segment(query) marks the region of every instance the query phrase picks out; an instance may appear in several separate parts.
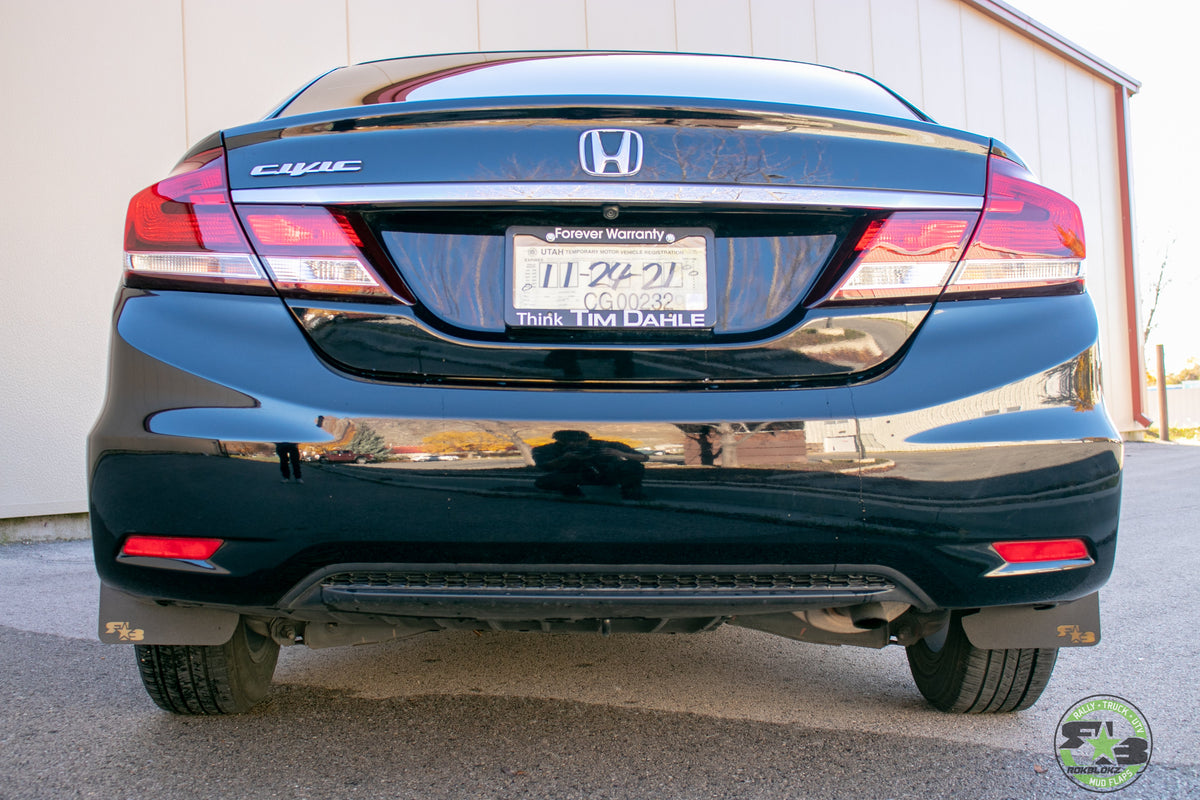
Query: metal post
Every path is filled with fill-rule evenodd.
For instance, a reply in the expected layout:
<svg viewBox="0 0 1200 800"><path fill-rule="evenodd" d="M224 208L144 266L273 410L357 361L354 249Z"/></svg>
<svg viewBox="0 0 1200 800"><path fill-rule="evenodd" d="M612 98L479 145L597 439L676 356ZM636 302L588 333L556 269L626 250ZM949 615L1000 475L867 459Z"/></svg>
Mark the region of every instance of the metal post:
<svg viewBox="0 0 1200 800"><path fill-rule="evenodd" d="M1167 391L1165 367L1164 345L1158 343L1156 347L1157 361L1157 378L1159 413L1159 423L1160 441L1170 442L1170 434L1168 414Z"/></svg>

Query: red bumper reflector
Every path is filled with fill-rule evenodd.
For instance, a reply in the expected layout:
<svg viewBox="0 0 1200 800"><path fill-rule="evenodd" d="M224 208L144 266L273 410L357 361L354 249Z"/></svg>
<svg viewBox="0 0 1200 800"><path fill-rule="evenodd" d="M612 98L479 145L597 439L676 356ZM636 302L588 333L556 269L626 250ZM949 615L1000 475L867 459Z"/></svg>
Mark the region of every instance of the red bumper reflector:
<svg viewBox="0 0 1200 800"><path fill-rule="evenodd" d="M1058 539L1050 540L995 542L992 547L1008 563L1046 562L1076 560L1090 558L1085 543L1079 539Z"/></svg>
<svg viewBox="0 0 1200 800"><path fill-rule="evenodd" d="M121 554L125 556L134 556L192 560L208 560L222 544L224 540L212 538L167 537L135 535L129 537L122 546Z"/></svg>

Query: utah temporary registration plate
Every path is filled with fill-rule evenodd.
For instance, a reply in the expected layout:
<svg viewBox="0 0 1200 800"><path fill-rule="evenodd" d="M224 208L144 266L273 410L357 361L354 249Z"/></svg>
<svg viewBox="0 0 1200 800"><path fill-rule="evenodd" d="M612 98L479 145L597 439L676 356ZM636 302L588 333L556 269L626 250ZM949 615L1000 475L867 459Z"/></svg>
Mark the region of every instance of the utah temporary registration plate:
<svg viewBox="0 0 1200 800"><path fill-rule="evenodd" d="M606 227L513 227L508 230L508 259L506 323L513 328L538 328L672 330L702 330L711 328L714 314L711 289L712 232L704 228L641 228L610 226Z"/></svg>

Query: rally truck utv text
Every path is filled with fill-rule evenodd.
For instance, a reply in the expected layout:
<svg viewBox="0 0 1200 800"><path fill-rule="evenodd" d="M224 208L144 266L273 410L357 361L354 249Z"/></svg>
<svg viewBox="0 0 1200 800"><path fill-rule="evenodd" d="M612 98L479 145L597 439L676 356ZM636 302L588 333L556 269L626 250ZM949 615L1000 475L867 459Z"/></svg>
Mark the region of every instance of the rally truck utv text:
<svg viewBox="0 0 1200 800"><path fill-rule="evenodd" d="M1000 141L943 127L865 76L784 61L670 54L552 52L463 54L394 59L333 70L259 122L218 132L193 147L169 176L131 199L125 233L124 280L117 299L107 402L90 438L90 493L102 640L134 644L143 682L156 704L180 714L245 711L267 694L280 645L343 646L447 629L688 633L734 624L817 644L906 647L916 685L936 708L959 713L1026 709L1046 687L1059 648L1098 642L1098 590L1110 574L1116 544L1122 449L1100 399L1096 317L1084 284L1084 234L1077 206L1039 183Z"/></svg>

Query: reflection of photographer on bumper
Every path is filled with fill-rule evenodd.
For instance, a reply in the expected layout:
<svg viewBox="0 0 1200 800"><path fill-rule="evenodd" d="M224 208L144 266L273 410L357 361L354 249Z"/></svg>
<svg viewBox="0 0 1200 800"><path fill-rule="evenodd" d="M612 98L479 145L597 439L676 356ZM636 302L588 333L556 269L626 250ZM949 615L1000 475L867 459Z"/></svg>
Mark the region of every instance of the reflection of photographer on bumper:
<svg viewBox="0 0 1200 800"><path fill-rule="evenodd" d="M532 453L535 465L548 473L537 478L535 484L539 489L558 492L567 497L583 496L581 485L620 486L621 498L635 500L644 498L641 486L644 470L643 464L649 457L620 442L593 439L585 430L558 430L553 435L554 442L533 449Z"/></svg>

